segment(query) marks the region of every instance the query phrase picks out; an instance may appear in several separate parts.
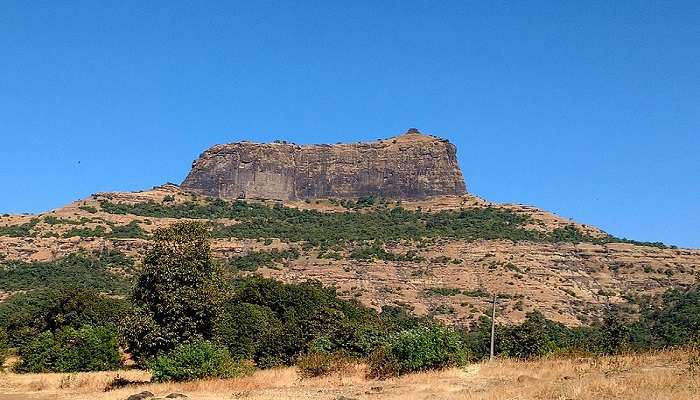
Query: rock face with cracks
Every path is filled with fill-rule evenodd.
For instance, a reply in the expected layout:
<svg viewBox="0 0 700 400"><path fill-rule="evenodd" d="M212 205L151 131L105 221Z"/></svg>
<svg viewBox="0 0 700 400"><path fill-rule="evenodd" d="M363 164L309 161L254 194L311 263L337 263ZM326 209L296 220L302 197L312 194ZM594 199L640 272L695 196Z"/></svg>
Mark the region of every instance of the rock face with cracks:
<svg viewBox="0 0 700 400"><path fill-rule="evenodd" d="M420 199L444 195L462 195L466 193L466 186L457 162L455 146L446 140L422 134L415 129L410 129L403 135L375 142L331 145L298 145L281 142L266 144L242 142L214 146L204 152L194 163L191 171L181 186L185 190L205 195L231 199L247 198L289 200L297 200L327 198L357 198L371 195L394 199Z"/></svg>

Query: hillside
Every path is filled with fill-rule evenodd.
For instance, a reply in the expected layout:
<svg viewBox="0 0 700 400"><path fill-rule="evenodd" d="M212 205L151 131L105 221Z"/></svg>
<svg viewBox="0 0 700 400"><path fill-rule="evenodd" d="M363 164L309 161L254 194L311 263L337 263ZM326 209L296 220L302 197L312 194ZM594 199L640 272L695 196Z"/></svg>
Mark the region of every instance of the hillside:
<svg viewBox="0 0 700 400"><path fill-rule="evenodd" d="M330 199L273 201L267 200L226 201L186 192L171 184L145 191L130 193L101 193L49 212L36 215L5 215L0 218L0 254L6 267L0 273L3 295L64 279L94 279L97 285L126 287L153 230L183 218L205 220L211 229L215 254L230 272L257 273L292 283L313 278L337 288L344 298L356 298L375 309L388 305L402 306L452 323L471 324L487 309L491 293L499 294L501 322L521 322L526 312L537 309L550 318L571 325L587 323L600 314L607 304L624 302L639 295L658 293L669 287L690 285L700 269L700 250L671 248L657 243L636 243L612 237L604 232L529 206L492 203L468 194L399 201L365 196L357 201ZM78 251L97 255L76 267L70 256Z"/></svg>

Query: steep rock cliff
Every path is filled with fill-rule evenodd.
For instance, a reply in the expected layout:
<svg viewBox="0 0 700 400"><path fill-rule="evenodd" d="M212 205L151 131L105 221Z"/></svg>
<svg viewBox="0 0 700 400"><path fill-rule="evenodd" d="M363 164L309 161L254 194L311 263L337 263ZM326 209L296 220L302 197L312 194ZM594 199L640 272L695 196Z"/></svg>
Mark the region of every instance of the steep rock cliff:
<svg viewBox="0 0 700 400"><path fill-rule="evenodd" d="M413 128L404 134L393 138L366 143L327 145L299 145L284 143L261 144L246 142L217 145L205 151L194 163L191 171L181 186L185 190L202 194L230 199L241 198L253 198L286 200L324 198L354 198L371 195L397 199L419 199L440 195L460 195L466 193L466 186L457 162L455 146L446 140L422 134Z"/></svg>

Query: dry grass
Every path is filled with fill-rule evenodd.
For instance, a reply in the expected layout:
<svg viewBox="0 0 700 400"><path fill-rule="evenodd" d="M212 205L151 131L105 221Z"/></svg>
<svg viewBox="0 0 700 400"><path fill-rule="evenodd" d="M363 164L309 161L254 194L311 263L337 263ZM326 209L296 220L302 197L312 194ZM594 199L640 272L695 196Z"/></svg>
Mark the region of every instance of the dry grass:
<svg viewBox="0 0 700 400"><path fill-rule="evenodd" d="M117 375L132 380L148 380L148 372L131 371L65 374L0 374L0 399L91 399L120 400L145 389L162 396L172 392L184 393L195 399L250 399L261 400L284 399L334 399L342 397L358 399L414 399L523 400L528 399L579 400L632 399L657 400L677 400L700 399L700 353L696 350L675 350L635 355L589 358L553 358L531 361L501 360L471 365L467 368L417 374L381 381L364 379L364 367L357 365L339 374L310 379L300 379L294 367L260 371L251 376L237 379L201 381L182 383L145 384L104 392L106 384Z"/></svg>

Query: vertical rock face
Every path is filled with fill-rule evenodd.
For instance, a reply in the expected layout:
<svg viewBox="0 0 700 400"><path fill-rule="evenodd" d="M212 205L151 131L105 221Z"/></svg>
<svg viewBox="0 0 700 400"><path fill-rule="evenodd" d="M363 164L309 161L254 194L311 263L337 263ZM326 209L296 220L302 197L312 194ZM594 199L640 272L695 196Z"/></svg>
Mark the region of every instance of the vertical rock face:
<svg viewBox="0 0 700 400"><path fill-rule="evenodd" d="M283 143L262 144L243 142L213 146L207 150L194 162L191 170L181 187L186 190L202 194L230 199L252 198L288 200L323 198L354 198L371 195L397 199L419 199L439 195L457 195L466 193L466 186L456 158L456 147L446 140L421 134L414 128L404 134L393 138L368 143L325 145L298 145Z"/></svg>

